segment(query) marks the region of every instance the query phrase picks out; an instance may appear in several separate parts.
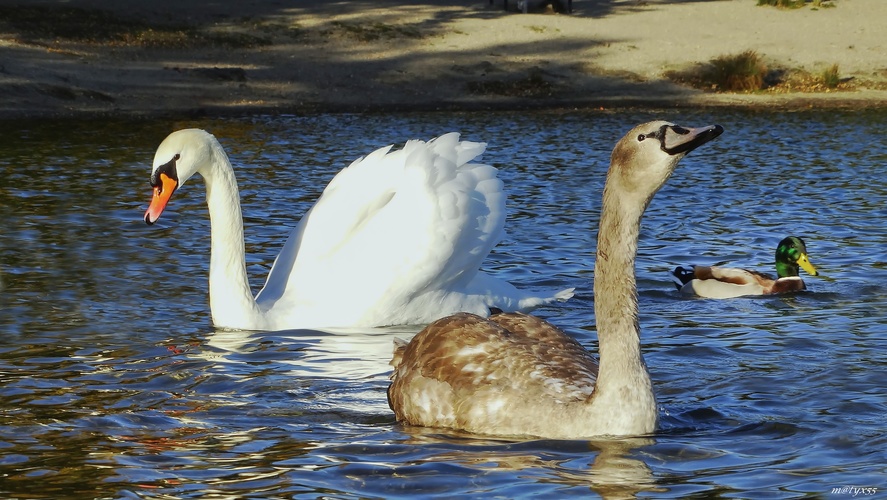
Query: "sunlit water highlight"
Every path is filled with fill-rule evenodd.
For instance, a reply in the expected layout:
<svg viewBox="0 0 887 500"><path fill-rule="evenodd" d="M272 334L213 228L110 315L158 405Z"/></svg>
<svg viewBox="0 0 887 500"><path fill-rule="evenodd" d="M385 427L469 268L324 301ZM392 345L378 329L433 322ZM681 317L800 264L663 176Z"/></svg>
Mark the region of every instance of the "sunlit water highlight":
<svg viewBox="0 0 887 500"><path fill-rule="evenodd" d="M728 111L665 112L336 115L188 121L21 122L0 124L0 235L0 497L233 498L479 496L577 495L671 497L828 496L846 486L887 491L887 365L883 351L887 341L887 253L884 112L747 113ZM508 234L484 268L523 287L577 288L577 296L568 303L538 311L595 349L591 273L601 190L612 144L635 123L661 117L692 126L720 122L726 134L687 157L653 202L644 219L637 263L644 349L661 408L661 430L653 437L614 441L513 441L396 425L385 398L392 340L416 332L411 327L355 332L225 332L212 329L206 300L209 230L202 184L197 178L182 189L158 225L148 228L141 218L149 196L148 175L155 148L171 130L196 125L217 134L235 164L244 204L249 274L257 290L287 234L337 169L377 147L460 129L467 139L489 142L484 160L498 167L510 193ZM804 277L811 291L790 296L712 301L679 297L666 273L678 264L738 264L771 272L774 245L788 233L803 236L821 277Z"/></svg>

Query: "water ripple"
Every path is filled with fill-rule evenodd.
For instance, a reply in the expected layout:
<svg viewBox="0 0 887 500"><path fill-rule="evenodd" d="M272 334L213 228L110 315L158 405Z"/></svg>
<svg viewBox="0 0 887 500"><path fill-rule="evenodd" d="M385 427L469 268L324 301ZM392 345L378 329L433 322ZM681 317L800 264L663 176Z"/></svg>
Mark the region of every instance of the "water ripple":
<svg viewBox="0 0 887 500"><path fill-rule="evenodd" d="M0 258L0 496L135 498L412 498L423 496L779 497L824 496L845 485L887 490L885 431L887 363L882 355L887 335L887 237L883 169L887 156L879 134L887 116L879 111L789 113L683 110L673 111L291 116L163 122L29 122L1 125L0 206L4 214ZM200 125L219 136L236 166L243 200L251 285L260 287L284 238L335 172L376 147L461 129L466 139L488 141L485 160L498 167L510 193L508 235L483 265L488 271L528 288L578 288L571 302L538 310L596 350L591 280L601 191L612 144L633 124L662 116L690 125L721 122L726 134L687 157L645 215L638 257L638 282L645 357L653 377L661 413L661 430L652 437L611 441L513 441L395 424L385 396L393 338L415 334L410 328L349 332L233 332L212 330L206 299L209 231L203 191L198 181L183 190L158 224L149 228L140 220L149 195L148 170L155 147L171 129ZM805 278L810 291L789 296L712 301L678 296L666 271L683 264L736 264L771 272L774 246L786 234L802 235L822 276Z"/></svg>

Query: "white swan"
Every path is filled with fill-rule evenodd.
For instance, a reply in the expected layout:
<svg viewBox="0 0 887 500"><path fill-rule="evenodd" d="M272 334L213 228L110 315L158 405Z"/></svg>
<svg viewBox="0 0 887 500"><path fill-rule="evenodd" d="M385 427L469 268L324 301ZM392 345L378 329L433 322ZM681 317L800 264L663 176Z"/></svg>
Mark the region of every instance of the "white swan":
<svg viewBox="0 0 887 500"><path fill-rule="evenodd" d="M234 171L225 152L214 136L202 130L190 129L173 132L161 143L155 155L151 177L154 194L144 220L151 225L158 219L174 191L197 172L204 178L211 221L210 306L215 327L250 330L277 330L295 328L371 327L398 324L423 324L459 310L487 316L491 307L507 311L524 310L572 296L572 289L541 296L517 288L479 271L479 266L502 235L505 218L505 192L494 167L469 162L485 151L485 144L459 140L459 134L451 133L430 141L409 141L402 150L390 152L391 146L377 150L339 172L291 234L276 259L262 290L254 299L247 279L241 209Z"/></svg>
<svg viewBox="0 0 887 500"><path fill-rule="evenodd" d="M427 326L408 343L396 346L388 398L397 419L408 424L459 429L477 433L571 439L607 435L644 435L656 430L658 414L652 383L641 353L634 263L643 211L685 154L724 132L719 125L690 129L659 120L635 127L615 145L604 190L594 274L595 312L599 342L600 364L576 341L542 319L522 314L498 314L486 319L465 312L441 319Z"/></svg>

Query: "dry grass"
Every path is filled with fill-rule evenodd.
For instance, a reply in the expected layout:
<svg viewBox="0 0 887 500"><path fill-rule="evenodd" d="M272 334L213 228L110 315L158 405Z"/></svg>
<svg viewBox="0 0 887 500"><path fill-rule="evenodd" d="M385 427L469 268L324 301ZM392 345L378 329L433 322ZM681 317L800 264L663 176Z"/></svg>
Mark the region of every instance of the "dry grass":
<svg viewBox="0 0 887 500"><path fill-rule="evenodd" d="M822 82L826 87L830 89L836 89L841 82L841 77L839 72L839 68L838 64L834 64L828 68L821 73Z"/></svg>
<svg viewBox="0 0 887 500"><path fill-rule="evenodd" d="M803 7L807 2L804 0L758 0L757 5L760 6L774 6L779 8L783 8L790 9Z"/></svg>
<svg viewBox="0 0 887 500"><path fill-rule="evenodd" d="M398 25L382 23L377 22L368 24L353 23L337 21L330 23L331 28L324 33L328 35L336 34L343 35L364 42L368 42L383 39L393 39L406 38L417 39L423 36L420 30L414 26L408 25Z"/></svg>
<svg viewBox="0 0 887 500"><path fill-rule="evenodd" d="M836 0L758 0L757 5L760 6L774 6L778 8L789 9L795 9L803 7L809 4L813 9L824 8L830 8L835 6L834 1Z"/></svg>
<svg viewBox="0 0 887 500"><path fill-rule="evenodd" d="M667 77L674 81L702 89L723 92L750 91L761 90L769 83L770 72L760 56L754 50L748 50L739 54L719 56L708 63L700 64L688 70L666 73Z"/></svg>
<svg viewBox="0 0 887 500"><path fill-rule="evenodd" d="M120 18L109 12L100 10L90 10L65 6L21 6L0 6L0 19L14 30L16 38L21 42L42 43L63 40L89 44L162 48L187 48L209 46L219 46L237 48L260 46L269 44L270 40L243 33L214 32L187 25L171 25L150 24L144 21Z"/></svg>
<svg viewBox="0 0 887 500"><path fill-rule="evenodd" d="M707 63L699 64L685 70L668 72L665 76L675 82L704 90L718 92L746 92L765 91L777 93L798 92L822 92L854 90L860 82L841 76L838 64L834 64L816 74L800 69L773 68L764 63L762 58L755 51L746 51L736 55L720 56Z"/></svg>
<svg viewBox="0 0 887 500"><path fill-rule="evenodd" d="M557 91L556 86L546 78L543 71L537 68L532 68L527 75L520 78L507 80L494 80L472 81L467 83L467 89L470 93L480 95L495 95L513 97L544 98L553 96Z"/></svg>
<svg viewBox="0 0 887 500"><path fill-rule="evenodd" d="M854 79L840 76L838 72L838 67L836 64L817 74L798 69L784 71L779 81L765 90L774 93L782 93L803 92L808 93L842 91L851 91L856 89L859 84L868 85Z"/></svg>

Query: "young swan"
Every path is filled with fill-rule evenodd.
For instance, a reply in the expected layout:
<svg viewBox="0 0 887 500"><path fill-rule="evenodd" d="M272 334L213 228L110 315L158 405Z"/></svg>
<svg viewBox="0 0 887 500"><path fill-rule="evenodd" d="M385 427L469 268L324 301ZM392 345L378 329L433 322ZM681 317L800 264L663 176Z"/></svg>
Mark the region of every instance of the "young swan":
<svg viewBox="0 0 887 500"><path fill-rule="evenodd" d="M783 239L777 247L775 255L775 265L777 272L777 278L751 270L739 268L699 266L677 267L671 272L677 287L682 293L696 295L707 298L730 298L753 295L766 295L806 290L806 286L799 274L799 266L813 276L817 276L818 272L809 259L804 241L800 237L790 236Z"/></svg>
<svg viewBox="0 0 887 500"><path fill-rule="evenodd" d="M398 420L413 425L450 428L485 434L569 439L596 436L642 435L656 431L658 412L649 374L641 354L634 264L642 215L654 195L670 176L680 159L697 147L719 136L724 130L718 125L690 129L659 120L634 127L614 148L604 190L594 275L595 312L599 342L600 365L579 343L548 322L529 315L511 313L494 315L487 319L463 312L432 322L407 344L395 347L388 401Z"/></svg>

